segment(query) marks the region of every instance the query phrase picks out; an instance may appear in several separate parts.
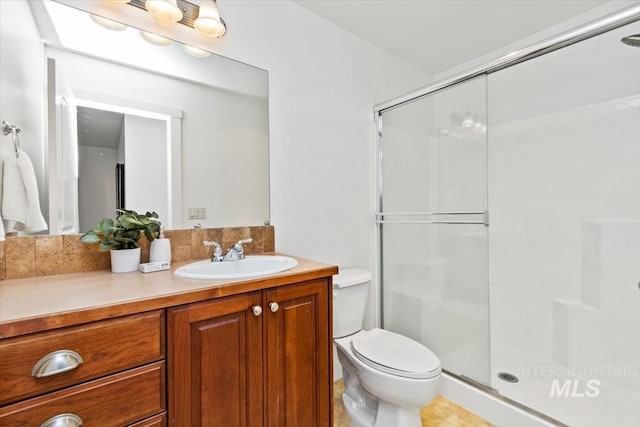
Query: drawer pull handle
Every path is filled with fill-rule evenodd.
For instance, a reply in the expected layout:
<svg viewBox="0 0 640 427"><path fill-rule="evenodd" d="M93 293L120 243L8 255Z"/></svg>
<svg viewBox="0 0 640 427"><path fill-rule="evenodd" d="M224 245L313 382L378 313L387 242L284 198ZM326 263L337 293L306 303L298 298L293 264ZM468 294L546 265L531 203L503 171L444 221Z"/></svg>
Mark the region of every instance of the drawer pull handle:
<svg viewBox="0 0 640 427"><path fill-rule="evenodd" d="M270 311L275 313L276 312L279 310L279 306L278 303L274 302L272 302L268 304Z"/></svg>
<svg viewBox="0 0 640 427"><path fill-rule="evenodd" d="M252 311L255 316L260 316L262 313L262 307L258 305L252 307Z"/></svg>
<svg viewBox="0 0 640 427"><path fill-rule="evenodd" d="M60 350L48 354L38 361L33 368L32 372L32 376L38 378L46 377L58 374L75 369L83 362L82 357L77 353L71 350Z"/></svg>
<svg viewBox="0 0 640 427"><path fill-rule="evenodd" d="M69 413L61 414L53 417L43 423L42 423L40 427L77 427L82 426L83 423L81 418L75 414Z"/></svg>

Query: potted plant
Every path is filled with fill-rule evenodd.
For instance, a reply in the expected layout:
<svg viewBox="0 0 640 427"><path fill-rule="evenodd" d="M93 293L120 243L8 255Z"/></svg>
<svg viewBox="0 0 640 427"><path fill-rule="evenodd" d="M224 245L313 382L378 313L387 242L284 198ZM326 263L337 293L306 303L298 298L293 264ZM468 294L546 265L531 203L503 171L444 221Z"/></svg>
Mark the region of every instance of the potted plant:
<svg viewBox="0 0 640 427"><path fill-rule="evenodd" d="M100 243L100 250L111 250L111 264L112 272L119 273L135 271L139 269L140 259L140 248L137 241L144 235L149 242L153 241L161 225L156 212L147 212L143 215L132 210L118 209L118 215L116 219L104 218L89 231L81 236L80 241L86 244Z"/></svg>

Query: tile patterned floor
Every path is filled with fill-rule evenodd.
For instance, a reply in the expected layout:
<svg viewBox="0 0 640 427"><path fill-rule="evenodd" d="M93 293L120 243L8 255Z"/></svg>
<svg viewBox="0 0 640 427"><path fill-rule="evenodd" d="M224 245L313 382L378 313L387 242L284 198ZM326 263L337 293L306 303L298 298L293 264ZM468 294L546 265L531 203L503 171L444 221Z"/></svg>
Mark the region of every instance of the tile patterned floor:
<svg viewBox="0 0 640 427"><path fill-rule="evenodd" d="M439 396L427 406L421 409L422 427L491 427L490 423L463 408L440 396ZM350 427L351 424L342 402L343 382L340 380L334 383L334 427Z"/></svg>

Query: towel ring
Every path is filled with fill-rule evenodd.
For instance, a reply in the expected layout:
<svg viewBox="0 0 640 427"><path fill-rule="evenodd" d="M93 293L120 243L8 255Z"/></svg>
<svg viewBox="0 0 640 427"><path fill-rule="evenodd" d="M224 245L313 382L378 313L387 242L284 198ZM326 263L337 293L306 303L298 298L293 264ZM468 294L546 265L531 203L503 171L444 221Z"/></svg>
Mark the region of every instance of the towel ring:
<svg viewBox="0 0 640 427"><path fill-rule="evenodd" d="M3 120L2 125L2 130L4 135L12 134L12 140L14 147L16 158L19 158L20 143L18 134L21 132L21 128L17 126L10 124Z"/></svg>

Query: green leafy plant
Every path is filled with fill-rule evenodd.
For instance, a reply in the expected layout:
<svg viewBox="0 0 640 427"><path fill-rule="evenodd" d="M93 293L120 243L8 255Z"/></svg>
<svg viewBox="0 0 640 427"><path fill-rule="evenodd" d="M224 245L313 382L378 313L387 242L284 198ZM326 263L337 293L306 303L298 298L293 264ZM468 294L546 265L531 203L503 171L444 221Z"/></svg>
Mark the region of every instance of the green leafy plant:
<svg viewBox="0 0 640 427"><path fill-rule="evenodd" d="M105 251L111 249L119 250L126 249L133 249L139 247L138 242L143 234L149 242L153 241L161 225L156 212L147 212L143 215L132 210L118 209L118 215L116 219L104 218L89 231L82 235L80 239L81 243L90 244L100 243L100 250Z"/></svg>

